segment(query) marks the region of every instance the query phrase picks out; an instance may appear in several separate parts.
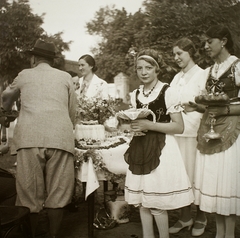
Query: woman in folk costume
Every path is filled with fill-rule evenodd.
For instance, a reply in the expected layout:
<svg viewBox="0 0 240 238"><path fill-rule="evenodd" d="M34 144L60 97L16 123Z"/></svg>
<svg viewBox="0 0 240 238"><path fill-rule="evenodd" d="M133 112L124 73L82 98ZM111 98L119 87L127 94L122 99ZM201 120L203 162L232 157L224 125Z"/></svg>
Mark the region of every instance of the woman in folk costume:
<svg viewBox="0 0 240 238"><path fill-rule="evenodd" d="M239 89L240 83L240 61L236 56L232 55L233 47L232 37L228 28L221 26L214 26L207 29L206 36L205 50L215 62L210 68L206 69L206 78L207 76L206 89L212 93L219 93L224 92L230 99L230 104L216 107L211 106L206 109L202 119L198 133L198 148L196 161L195 178L195 204L200 206L200 210L210 213L216 213L216 229L217 231L216 238L234 238L235 223L236 217L240 215L240 120L240 110L239 99L240 93ZM208 132L210 127L209 122L213 117L215 121L214 130L221 135L221 139L207 140L204 139L204 134Z"/></svg>
<svg viewBox="0 0 240 238"><path fill-rule="evenodd" d="M125 190L125 199L128 203L139 207L144 238L154 238L153 219L155 219L158 229L161 238L169 238L168 225L168 217L167 210L175 209L189 205L193 202L193 195L191 187L178 146L173 134L178 133L182 133L184 128L180 111L180 107L176 107L177 103L176 93L169 85L158 80L158 75L161 71L161 67L164 63L156 50L147 49L138 53L135 66L138 77L143 84L136 90L132 93L131 100L133 108L147 108L153 111L156 116L156 123L153 122L151 116L144 119L137 119L131 122L131 127L134 132L139 132L143 131L147 135L141 136L134 136L128 149L125 154L125 159L129 166L126 177Z"/></svg>

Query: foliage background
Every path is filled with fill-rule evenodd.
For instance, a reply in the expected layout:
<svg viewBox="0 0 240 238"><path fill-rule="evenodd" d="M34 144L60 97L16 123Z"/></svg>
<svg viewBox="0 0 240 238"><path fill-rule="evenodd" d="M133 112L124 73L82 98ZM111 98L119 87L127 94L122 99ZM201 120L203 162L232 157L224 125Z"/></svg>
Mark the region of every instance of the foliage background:
<svg viewBox="0 0 240 238"><path fill-rule="evenodd" d="M69 50L69 44L72 42L64 42L61 36L63 32L59 32L53 35L48 35L41 26L43 23L43 19L44 15L40 16L33 14L29 4L28 0L22 0L14 1L10 4L7 0L1 0L0 3L0 65L1 85L11 83L14 78L22 69L31 67L30 66L29 56L26 53L26 51L32 49L37 39L40 38L44 40L52 41L56 46L57 53L59 57L55 62L55 67L63 69L64 65L64 59L62 53L65 50Z"/></svg>
<svg viewBox="0 0 240 238"><path fill-rule="evenodd" d="M86 24L87 32L92 35L100 36L101 40L97 47L91 49L96 60L98 68L97 74L109 83L113 83L113 79L120 71L129 76L130 80L130 90L136 88L139 83L134 72L134 58L130 52L139 51L140 49L150 47L158 50L162 55L165 61L172 69L172 73L166 72L162 79L164 81L170 82L176 72L179 70L173 60L172 51L172 46L175 41L182 37L188 37L193 40L199 50L199 58L197 63L202 67L205 68L213 62L204 54L204 44L201 38L203 34L211 25L222 24L228 26L231 31L236 44L235 49L235 54L240 58L240 0L144 0L142 8L133 14L129 14L124 8L120 10L113 7L107 7L101 8L95 13L95 17ZM62 53L68 49L71 42L64 42L62 39L62 31L52 35L48 35L42 27L44 15L40 16L33 14L28 0L16 0L11 3L7 0L0 0L0 70L1 88L5 87L6 84L11 83L13 79L22 69L30 67L29 62L29 56L26 55L25 51L33 48L34 44L38 38L46 39L55 42L59 57L54 66L64 70L64 58Z"/></svg>
<svg viewBox="0 0 240 238"><path fill-rule="evenodd" d="M213 62L204 54L204 44L201 38L205 31L211 26L217 24L223 24L229 27L231 31L236 44L235 49L235 53L239 58L240 54L240 1L219 0L144 0L142 8L134 14L128 14L125 9L119 10L112 8L101 8L96 14L94 19L86 24L89 34L102 36L102 40L98 47L93 49L96 58L98 63L98 74L108 82L113 82L113 78L118 72L123 72L130 76L132 83L132 87L136 86L136 78L133 67L133 59L129 53L132 50L138 51L143 48L151 47L159 51L163 55L164 61L174 69L173 74L165 74L163 80L169 83L178 69L173 60L172 51L172 46L175 41L182 37L188 37L193 40L199 52L199 58L197 63L202 67L205 68Z"/></svg>

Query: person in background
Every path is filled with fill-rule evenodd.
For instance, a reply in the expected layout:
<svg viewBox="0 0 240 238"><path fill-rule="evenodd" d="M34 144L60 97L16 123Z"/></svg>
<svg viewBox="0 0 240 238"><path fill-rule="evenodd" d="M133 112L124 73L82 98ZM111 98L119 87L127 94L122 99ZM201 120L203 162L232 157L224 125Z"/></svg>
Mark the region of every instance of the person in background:
<svg viewBox="0 0 240 238"><path fill-rule="evenodd" d="M77 74L76 76L72 77L72 79L75 90L76 92L80 87L79 78Z"/></svg>
<svg viewBox="0 0 240 238"><path fill-rule="evenodd" d="M78 62L79 64L79 68L80 72L83 77L81 77L79 83L80 83L80 87L77 91L76 89L77 98L87 98L85 99L97 98L103 100L109 100L109 94L108 83L102 79L98 77L95 73L97 69L96 63L93 57L87 54L80 57ZM112 119L108 119L104 124L105 130L111 133L111 132L115 132L118 130L114 127L112 127L108 125L108 121Z"/></svg>
<svg viewBox="0 0 240 238"><path fill-rule="evenodd" d="M197 53L193 42L187 38L182 38L173 45L173 53L175 61L181 69L181 70L173 79L170 85L178 91L178 102L185 110L181 112L184 123L184 132L181 134L175 134L175 137L178 143L185 166L188 175L192 186L194 177L197 143L196 137L202 115L202 113L195 111L188 112L188 107L189 101L194 101L195 96L198 96L204 90L206 81L204 75L204 70L195 63ZM182 229L186 227L190 229L193 224L193 221L191 213L191 206L188 206L181 209L180 217L176 224L169 229L169 233L178 233ZM204 231L206 224L206 216L197 206L197 213L193 229L192 230L192 236L199 236L204 233Z"/></svg>
<svg viewBox="0 0 240 238"><path fill-rule="evenodd" d="M76 91L79 98L80 97L86 97L90 98L95 97L103 99L109 99L108 86L107 82L102 79L101 79L94 73L98 70L97 69L96 63L93 57L87 54L82 56L81 56L78 61L79 67L80 72L83 77L81 77L79 82L80 86L79 90Z"/></svg>
<svg viewBox="0 0 240 238"><path fill-rule="evenodd" d="M179 148L173 134L182 133L184 128L182 117L180 112L181 108L176 106L178 103L175 91L169 85L158 80L158 74L161 74L162 59L156 50L148 49L140 51L137 55L135 66L138 78L143 84L131 94L131 103L134 108L148 108L156 115L156 122L155 124L151 115L144 119L138 119L131 121L131 129L135 134L144 131L145 135L141 136L134 136L125 154L125 159L129 166L126 176L125 189L125 200L130 204L139 207L143 233L143 238L154 238L153 219L155 219L159 233L159 237L164 238L169 238L168 214L166 210L176 209L190 205L193 201L193 195L190 182L186 172Z"/></svg>
<svg viewBox="0 0 240 238"><path fill-rule="evenodd" d="M72 79L75 90L78 90L80 87L78 74L75 72L71 71L67 71L72 77Z"/></svg>
<svg viewBox="0 0 240 238"><path fill-rule="evenodd" d="M73 124L75 119L76 97L70 74L56 69L52 67L55 56L55 44L37 40L31 53L31 69L26 69L20 72L13 82L2 94L2 106L4 110L10 111L14 102L20 95L21 103L21 107L18 120L14 129L13 141L14 147L17 152L16 183L17 196L16 205L29 207L31 213L30 217L32 226L33 233L34 235L38 220L38 214L42 209L46 209L49 219L49 231L51 237L56 237L63 217L63 208L71 202L74 186L74 145Z"/></svg>
<svg viewBox="0 0 240 238"><path fill-rule="evenodd" d="M233 55L233 41L230 32L228 28L220 25L216 25L209 28L206 32L206 36L205 49L208 55L214 60L214 64L210 67L206 69L206 90L210 93L219 93L224 92L230 99L230 105L223 105L207 107L202 118L198 133L198 139L194 185L195 199L195 204L199 206L201 210L210 213L216 213L216 238L234 238L236 216L240 216L240 135L240 110L239 99L240 93L239 89L240 85L240 61L237 57ZM221 135L221 139L205 140L204 136L210 129L209 121L215 119L214 131ZM192 102L193 108L197 109L201 106Z"/></svg>

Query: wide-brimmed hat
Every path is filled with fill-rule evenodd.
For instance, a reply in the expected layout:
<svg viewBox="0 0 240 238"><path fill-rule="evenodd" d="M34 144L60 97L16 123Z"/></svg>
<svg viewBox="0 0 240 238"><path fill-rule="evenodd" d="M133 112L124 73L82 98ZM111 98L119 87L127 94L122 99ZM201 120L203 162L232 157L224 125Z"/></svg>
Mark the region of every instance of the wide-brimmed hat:
<svg viewBox="0 0 240 238"><path fill-rule="evenodd" d="M33 54L31 55L36 55L45 57L50 58L55 58L56 56L56 49L54 43L48 42L46 42L42 40L38 39L35 44L33 49L28 51L28 53Z"/></svg>

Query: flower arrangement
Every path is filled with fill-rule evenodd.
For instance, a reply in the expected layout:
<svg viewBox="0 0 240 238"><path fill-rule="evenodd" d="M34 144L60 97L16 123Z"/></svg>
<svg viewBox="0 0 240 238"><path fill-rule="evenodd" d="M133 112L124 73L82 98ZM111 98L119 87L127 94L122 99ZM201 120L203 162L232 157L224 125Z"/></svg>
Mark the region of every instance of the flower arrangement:
<svg viewBox="0 0 240 238"><path fill-rule="evenodd" d="M113 99L105 100L104 100L100 98L90 98L84 97L78 99L76 117L77 123L81 121L96 121L100 124L104 124L105 121L110 118L110 117L115 115L115 111L114 109L115 105L115 101Z"/></svg>

